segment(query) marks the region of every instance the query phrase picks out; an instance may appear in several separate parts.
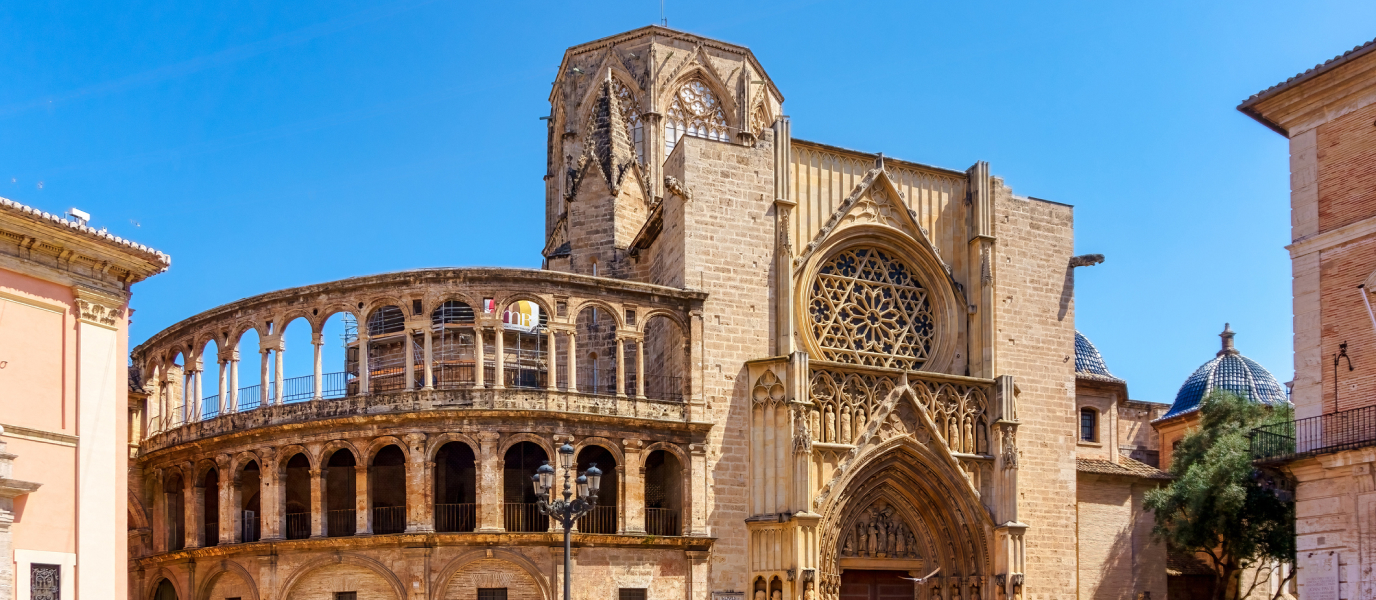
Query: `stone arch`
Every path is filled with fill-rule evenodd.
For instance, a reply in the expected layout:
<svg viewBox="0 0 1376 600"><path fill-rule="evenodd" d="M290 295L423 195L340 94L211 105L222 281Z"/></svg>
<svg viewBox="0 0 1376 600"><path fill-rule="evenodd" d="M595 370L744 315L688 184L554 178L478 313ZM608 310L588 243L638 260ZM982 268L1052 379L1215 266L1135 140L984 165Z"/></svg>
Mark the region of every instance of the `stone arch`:
<svg viewBox="0 0 1376 600"><path fill-rule="evenodd" d="M186 594L185 587L178 576L168 566L161 566L157 570L149 580L151 582L149 586L145 591L144 597L148 600L156 600L157 591L162 581L166 580L172 585L176 593L178 600L190 600Z"/></svg>
<svg viewBox="0 0 1376 600"><path fill-rule="evenodd" d="M539 446L544 450L551 461L556 460L557 453L552 441L548 438L532 433L523 432L510 434L504 437L497 451L497 456L504 456L511 447L520 442L527 441L532 442Z"/></svg>
<svg viewBox="0 0 1376 600"><path fill-rule="evenodd" d="M382 563L369 557L351 553L338 553L315 559L302 565L287 578L281 588L280 598L292 598L291 592L295 591L297 586L308 582L310 576L319 572L331 571L336 585L347 584L350 570L357 576L357 569L339 569L331 567L348 566L360 568L377 576L384 585L375 587L389 588L392 594L392 600L406 600L405 586L398 576ZM357 590L341 590L334 591L358 591Z"/></svg>
<svg viewBox="0 0 1376 600"><path fill-rule="evenodd" d="M409 462L411 455L411 450L409 444L403 440L395 436L388 435L375 438L370 441L363 454L363 459L359 464L364 464L371 465L378 452L390 445L395 445L399 447L405 459Z"/></svg>
<svg viewBox="0 0 1376 600"><path fill-rule="evenodd" d="M635 330L644 333L644 329L647 323L652 319L659 317L665 318L680 328L686 337L690 327L689 323L683 320L679 314L671 310L662 308L653 308L648 310L642 315L637 315L637 324Z"/></svg>
<svg viewBox="0 0 1376 600"><path fill-rule="evenodd" d="M644 447L641 451L641 456L648 456L649 453L656 451L665 451L673 455L680 461L682 468L686 471L690 462L689 454L678 444L660 441L662 442L655 442ZM642 472L643 470L643 458L642 460Z"/></svg>
<svg viewBox="0 0 1376 600"><path fill-rule="evenodd" d="M545 577L542 570L528 558L518 553L502 549L493 548L489 550L474 550L461 555L452 560L438 573L433 582L438 598L444 600L472 600L466 597L454 594L455 576L462 576L466 567L489 561L496 563L506 563L528 576L536 586L538 597L529 599L518 596L509 596L509 600L540 600L554 598L551 584Z"/></svg>
<svg viewBox="0 0 1376 600"><path fill-rule="evenodd" d="M151 527L147 515L147 513L141 498L135 492L132 486L128 488L127 495L128 529L146 529Z"/></svg>
<svg viewBox="0 0 1376 600"><path fill-rule="evenodd" d="M265 470L264 461L257 453L249 451L244 451L234 455L230 462L230 468L228 476L233 480L237 480L242 474L244 468L251 462L256 462L260 471Z"/></svg>
<svg viewBox="0 0 1376 600"><path fill-rule="evenodd" d="M833 232L820 243L797 271L799 285L795 286L794 317L799 326L804 347L818 357L825 356L817 339L809 313L810 295L821 268L843 252L863 247L874 248L890 254L913 269L913 275L927 291L926 297L936 329L927 358L912 370L934 372L948 372L956 361L958 333L965 315L964 300L960 297L946 268L929 244L904 235L891 228L869 225L856 225Z"/></svg>
<svg viewBox="0 0 1376 600"><path fill-rule="evenodd" d="M326 465L334 453L340 450L346 451L352 455L356 464L362 464L362 454L351 442L344 440L331 440L324 445L316 462L317 465Z"/></svg>
<svg viewBox="0 0 1376 600"><path fill-rule="evenodd" d="M466 434L457 432L446 432L437 435L429 440L425 453L425 460L432 463L440 449L445 445L452 442L461 443L469 447L480 462L484 458L481 452L481 445Z"/></svg>
<svg viewBox="0 0 1376 600"><path fill-rule="evenodd" d="M274 476L280 476L287 467L287 462L297 454L304 454L310 463L310 469L318 469L320 465L318 458L309 451L305 446L298 444L293 444L280 448L274 457Z"/></svg>
<svg viewBox="0 0 1376 600"><path fill-rule="evenodd" d="M603 310L611 315L616 329L619 330L624 327L624 314L621 314L621 310L615 307L609 302L599 299L585 298L579 300L575 307L571 307L569 314L573 317L573 321L576 323L578 315L581 315L584 310L588 308L597 308Z"/></svg>
<svg viewBox="0 0 1376 600"><path fill-rule="evenodd" d="M945 444L935 435L930 417L910 387L899 387L891 393L862 434L859 444L818 496L816 503L823 517L820 525L822 558L818 590L823 598L836 599L840 583L840 562L844 549L845 535L865 511L880 499L902 510L910 525L924 527L929 566L942 568L942 576L989 576L992 572L993 520Z"/></svg>
<svg viewBox="0 0 1376 600"><path fill-rule="evenodd" d="M223 600L227 597L240 597L244 600L258 600L259 596L257 586L251 574L240 564L232 560L224 559L212 567L201 579L202 583L196 597L197 600ZM215 594L227 577L236 577L242 585L242 589L233 589L234 596L227 594Z"/></svg>
<svg viewBox="0 0 1376 600"><path fill-rule="evenodd" d="M574 445L575 451L575 456L580 455L583 450L589 446L598 446L608 451L613 456L616 461L618 466L625 464L624 454L620 445L607 438L599 437L587 437L578 442Z"/></svg>

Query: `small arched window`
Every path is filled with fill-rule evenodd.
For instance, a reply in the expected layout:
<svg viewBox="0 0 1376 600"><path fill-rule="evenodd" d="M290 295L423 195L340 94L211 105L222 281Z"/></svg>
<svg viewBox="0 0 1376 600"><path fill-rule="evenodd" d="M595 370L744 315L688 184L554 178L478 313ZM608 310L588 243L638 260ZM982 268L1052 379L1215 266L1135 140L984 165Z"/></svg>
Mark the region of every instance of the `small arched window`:
<svg viewBox="0 0 1376 600"><path fill-rule="evenodd" d="M1090 442L1098 442L1097 427L1097 422L1098 412L1091 408L1082 408L1080 411L1080 440Z"/></svg>
<svg viewBox="0 0 1376 600"><path fill-rule="evenodd" d="M729 141L725 114L720 103L706 83L699 79L693 79L684 84L674 95L667 112L665 122L665 145L666 155L671 153L676 143L683 135L687 135L720 141Z"/></svg>

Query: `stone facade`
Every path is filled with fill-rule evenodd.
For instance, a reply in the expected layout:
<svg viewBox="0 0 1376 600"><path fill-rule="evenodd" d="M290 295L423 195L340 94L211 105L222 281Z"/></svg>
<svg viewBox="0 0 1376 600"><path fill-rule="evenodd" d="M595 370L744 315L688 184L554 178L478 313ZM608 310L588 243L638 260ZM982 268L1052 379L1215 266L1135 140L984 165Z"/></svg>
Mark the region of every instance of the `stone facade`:
<svg viewBox="0 0 1376 600"><path fill-rule="evenodd" d="M1281 456L1266 455L1268 465L1280 468L1295 481L1298 546L1298 596L1305 598L1376 598L1376 579L1370 550L1376 535L1376 492L1372 478L1376 433L1356 424L1376 407L1376 373L1369 358L1376 355L1376 319L1371 311L1376 285L1376 203L1370 195L1376 158L1376 51L1376 43L1368 43L1250 98L1238 109L1288 138L1290 144L1292 241L1289 246L1293 275L1295 376L1292 395L1297 419L1297 448Z"/></svg>
<svg viewBox="0 0 1376 600"><path fill-rule="evenodd" d="M367 277L264 294L203 313L162 332L134 350L134 364L148 375L147 435L134 462L139 503L148 517L147 541L130 561L135 596L172 586L180 598L327 598L337 592L405 599L476 598L478 589L505 588L508 598L555 598L564 550L525 492L535 465L566 441L608 468L600 517L581 522L572 537L575 596L606 599L624 589L654 599L832 600L893 579L927 600L1067 599L1086 587L1086 577L1159 589L1148 559L1124 562L1106 554L1091 573L1080 568L1075 427L1073 216L1071 207L1016 195L982 163L955 171L793 139L782 96L749 49L659 27L648 27L568 49L551 93L544 270L434 269ZM280 379L236 393L243 332L258 332L261 373L281 372L282 329L300 318L316 339L314 373L297 397ZM1103 513L1101 536L1125 531L1139 552L1141 474L1107 474L1086 500ZM322 384L321 323L342 312L359 325L337 387ZM202 384L200 366L212 338L220 349L221 381Z"/></svg>

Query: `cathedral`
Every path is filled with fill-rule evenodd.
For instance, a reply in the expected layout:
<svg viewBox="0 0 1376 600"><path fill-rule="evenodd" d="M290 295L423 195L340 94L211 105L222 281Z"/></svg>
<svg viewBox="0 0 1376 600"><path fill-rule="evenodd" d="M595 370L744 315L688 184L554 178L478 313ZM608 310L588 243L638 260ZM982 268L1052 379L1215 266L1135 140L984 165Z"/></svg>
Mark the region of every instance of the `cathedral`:
<svg viewBox="0 0 1376 600"><path fill-rule="evenodd" d="M129 597L142 599L557 600L569 559L574 598L634 600L983 600L1166 597L1166 551L1152 538L1141 494L1165 481L1150 423L1165 407L1134 401L1075 325L1075 273L1103 258L1075 255L1072 206L1016 194L985 162L954 170L792 137L781 88L746 47L653 25L567 49L549 97L543 269L434 268L366 276L266 293L207 310L156 334L132 351L131 414ZM560 528L543 515L531 478L546 464L568 474L603 472L597 506L578 520L566 558ZM331 317L347 322L344 364L325 364L323 327ZM313 353L312 373L283 373L284 352ZM262 376L260 385L238 385L243 360ZM284 335L309 333L310 347L287 347Z"/></svg>

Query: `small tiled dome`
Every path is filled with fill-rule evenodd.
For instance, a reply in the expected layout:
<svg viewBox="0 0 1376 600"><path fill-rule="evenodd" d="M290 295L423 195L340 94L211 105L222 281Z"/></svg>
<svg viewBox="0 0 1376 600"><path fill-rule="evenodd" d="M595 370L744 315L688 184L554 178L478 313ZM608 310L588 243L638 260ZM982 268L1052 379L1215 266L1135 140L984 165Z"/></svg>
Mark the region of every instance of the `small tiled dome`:
<svg viewBox="0 0 1376 600"><path fill-rule="evenodd" d="M1121 382L1123 381L1110 373L1101 354L1089 339L1076 330L1075 335L1075 364L1076 376L1080 378L1112 382Z"/></svg>
<svg viewBox="0 0 1376 600"><path fill-rule="evenodd" d="M1168 418L1197 410L1202 399L1216 389L1229 391L1254 401L1269 404L1284 404L1289 402L1283 387L1271 373L1258 363L1242 355L1234 346L1234 333L1226 323L1225 330L1219 335L1222 339L1222 348L1214 358L1197 369L1182 385L1171 408L1162 418Z"/></svg>

